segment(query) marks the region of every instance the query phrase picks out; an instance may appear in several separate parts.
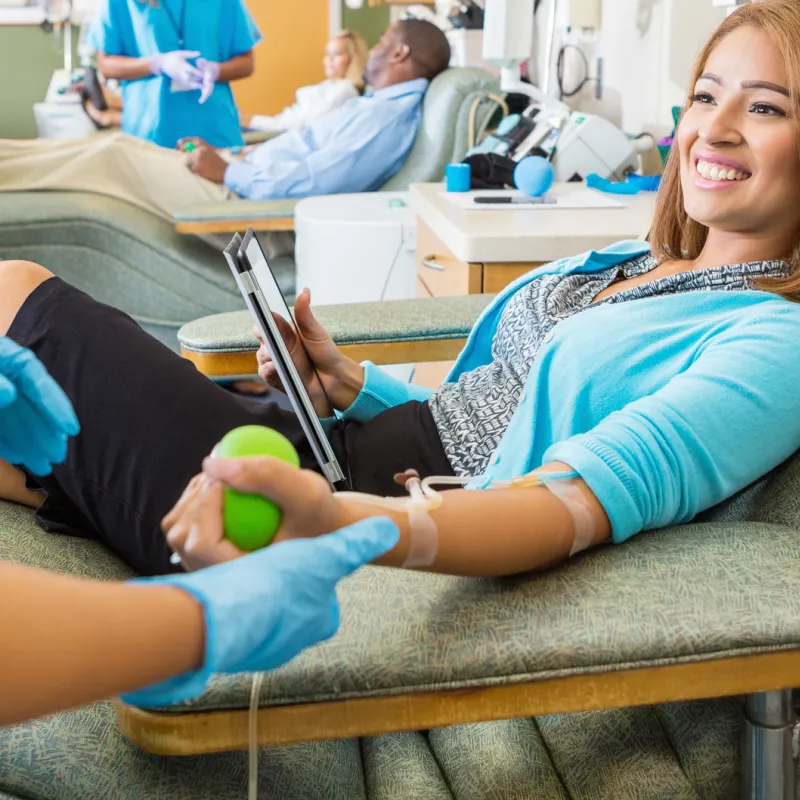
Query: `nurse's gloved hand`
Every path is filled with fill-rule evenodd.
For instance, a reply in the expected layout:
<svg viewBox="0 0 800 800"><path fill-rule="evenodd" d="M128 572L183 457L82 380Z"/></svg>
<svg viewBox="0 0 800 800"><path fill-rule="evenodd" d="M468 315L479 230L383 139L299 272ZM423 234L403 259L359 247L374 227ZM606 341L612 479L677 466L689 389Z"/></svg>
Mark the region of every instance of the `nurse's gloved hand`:
<svg viewBox="0 0 800 800"><path fill-rule="evenodd" d="M0 337L0 458L10 463L23 465L36 475L44 475L50 473L53 465L61 462L66 458L68 437L79 434L79 424L68 398L31 351L21 347L8 338Z"/></svg>
<svg viewBox="0 0 800 800"><path fill-rule="evenodd" d="M150 58L151 72L155 75L165 75L186 89L199 88L202 78L202 71L187 61L200 55L199 51L176 50L157 54Z"/></svg>
<svg viewBox="0 0 800 800"><path fill-rule="evenodd" d="M204 104L210 97L219 78L221 68L219 63L207 60L200 57L197 61L197 65L202 74L199 103Z"/></svg>
<svg viewBox="0 0 800 800"><path fill-rule="evenodd" d="M173 585L191 593L204 607L206 623L205 662L201 669L123 697L126 702L143 707L166 705L190 699L203 691L212 673L260 672L277 668L308 647L333 636L339 627L340 612L335 589L340 580L395 546L399 535L397 527L388 518L374 517L327 535L312 539L299 539L273 545L255 553L197 572L135 581Z"/></svg>

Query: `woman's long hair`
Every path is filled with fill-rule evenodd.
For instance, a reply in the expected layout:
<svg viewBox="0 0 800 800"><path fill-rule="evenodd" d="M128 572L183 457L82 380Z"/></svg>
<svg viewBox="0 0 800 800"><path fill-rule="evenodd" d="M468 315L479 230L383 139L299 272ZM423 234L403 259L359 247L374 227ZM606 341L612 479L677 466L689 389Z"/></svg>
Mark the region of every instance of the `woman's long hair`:
<svg viewBox="0 0 800 800"><path fill-rule="evenodd" d="M792 106L792 115L798 126L798 150L800 154L800 0L762 0L741 7L728 16L712 36L699 55L692 72L689 94L693 94L695 84L704 71L710 55L723 38L738 28L749 26L761 29L765 32L783 58L788 75ZM657 258L694 259L699 255L707 240L708 228L689 217L685 210L680 171L680 154L674 144L666 166L655 208L654 220L649 237L653 253ZM760 280L756 286L760 289L777 293L791 300L800 302L800 231L791 256L793 271L788 278Z"/></svg>
<svg viewBox="0 0 800 800"><path fill-rule="evenodd" d="M350 63L345 78L353 84L361 93L366 85L363 77L368 55L368 49L367 44L363 36L355 31L344 30L332 37L342 40L345 44L350 57Z"/></svg>

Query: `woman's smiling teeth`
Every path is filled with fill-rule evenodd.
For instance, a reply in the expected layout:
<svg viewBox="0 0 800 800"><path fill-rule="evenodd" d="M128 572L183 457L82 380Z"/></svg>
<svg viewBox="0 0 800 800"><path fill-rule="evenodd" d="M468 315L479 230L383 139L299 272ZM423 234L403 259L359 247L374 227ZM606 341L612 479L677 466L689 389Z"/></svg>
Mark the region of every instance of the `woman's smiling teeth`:
<svg viewBox="0 0 800 800"><path fill-rule="evenodd" d="M746 180L750 177L750 173L714 163L698 160L696 170L704 179L714 181L741 181Z"/></svg>

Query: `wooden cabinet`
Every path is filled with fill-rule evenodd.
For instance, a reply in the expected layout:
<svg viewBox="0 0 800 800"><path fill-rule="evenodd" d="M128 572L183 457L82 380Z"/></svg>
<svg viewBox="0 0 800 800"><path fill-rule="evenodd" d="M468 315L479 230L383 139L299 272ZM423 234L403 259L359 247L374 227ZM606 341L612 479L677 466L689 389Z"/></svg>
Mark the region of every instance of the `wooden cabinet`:
<svg viewBox="0 0 800 800"><path fill-rule="evenodd" d="M428 226L418 217L417 230L417 269L418 281L427 292L426 296L438 297L485 293L496 293L525 273L542 265L544 262L505 262L485 263L467 262L457 259Z"/></svg>
<svg viewBox="0 0 800 800"><path fill-rule="evenodd" d="M417 221L417 270L418 280L432 297L455 296L482 293L482 264L471 264L457 259L422 220Z"/></svg>
<svg viewBox="0 0 800 800"><path fill-rule="evenodd" d="M255 70L252 76L232 84L237 104L242 112L250 114L257 113L273 115L294 102L295 92L299 87L317 83L324 79L322 61L329 32L329 0L302 0L300 4L276 0L247 0L247 5L264 38L255 49Z"/></svg>

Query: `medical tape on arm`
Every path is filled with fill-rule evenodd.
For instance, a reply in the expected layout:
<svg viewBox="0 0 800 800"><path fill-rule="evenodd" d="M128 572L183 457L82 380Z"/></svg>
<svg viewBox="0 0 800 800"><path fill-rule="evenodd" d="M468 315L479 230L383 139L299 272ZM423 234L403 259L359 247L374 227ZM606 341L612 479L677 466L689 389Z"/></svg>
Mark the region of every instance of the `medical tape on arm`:
<svg viewBox="0 0 800 800"><path fill-rule="evenodd" d="M430 476L421 481L416 473L409 471L403 484L409 493L409 498L391 498L353 492L338 492L340 499L349 497L383 510L403 510L408 514L409 532L409 548L402 568L417 568L431 566L437 557L439 537L438 529L431 513L442 505L443 498L431 485L466 485L477 479L471 476ZM569 557L589 548L592 544L597 528L591 508L582 491L582 480L575 470L556 472L535 471L519 478L506 481L492 481L485 488L492 490L501 488L524 489L539 486L545 487L561 502L571 516L573 536Z"/></svg>
<svg viewBox="0 0 800 800"><path fill-rule="evenodd" d="M489 488L528 488L536 486L542 486L548 489L564 506L570 514L573 525L573 539L569 555L570 557L590 547L594 539L597 526L592 512L579 484L580 476L575 470L557 472L535 471L524 476L510 481L493 483Z"/></svg>
<svg viewBox="0 0 800 800"><path fill-rule="evenodd" d="M403 511L407 514L409 534L408 539L409 547L401 568L420 568L432 565L438 552L439 529L429 513L442 505L443 497L428 485L429 480L438 483L452 483L457 482L462 485L472 479L434 478L421 481L416 473L410 471L403 476L402 484L410 494L408 498L379 497L365 493L353 492L338 492L337 497L341 499L352 499L381 510Z"/></svg>
<svg viewBox="0 0 800 800"><path fill-rule="evenodd" d="M438 552L438 529L430 513L441 505L442 497L432 489L425 487L418 477L412 477L404 484L410 496L405 502L409 523L409 549L402 567L407 568L425 567L431 565L434 561Z"/></svg>

